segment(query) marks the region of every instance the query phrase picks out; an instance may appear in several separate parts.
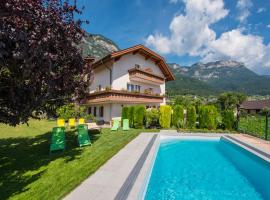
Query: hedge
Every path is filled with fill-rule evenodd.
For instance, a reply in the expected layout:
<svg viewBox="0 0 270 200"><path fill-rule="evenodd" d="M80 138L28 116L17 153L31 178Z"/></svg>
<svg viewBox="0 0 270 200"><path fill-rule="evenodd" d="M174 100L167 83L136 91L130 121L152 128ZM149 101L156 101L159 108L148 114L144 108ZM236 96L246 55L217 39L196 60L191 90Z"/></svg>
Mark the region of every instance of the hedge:
<svg viewBox="0 0 270 200"><path fill-rule="evenodd" d="M222 123L223 123L225 129L232 130L235 120L234 113L232 110L225 110L223 113L222 119Z"/></svg>
<svg viewBox="0 0 270 200"><path fill-rule="evenodd" d="M150 109L152 110L146 110L145 116L146 120L146 124L148 128L150 126L154 126L158 125L159 115L159 110L154 108Z"/></svg>
<svg viewBox="0 0 270 200"><path fill-rule="evenodd" d="M189 106L187 110L187 124L188 128L195 128L196 124L196 120L197 118L196 114L196 110L195 106Z"/></svg>
<svg viewBox="0 0 270 200"><path fill-rule="evenodd" d="M123 108L122 106L122 114L121 118L122 120L121 121L123 122L123 119L128 119L129 111L129 107L124 106Z"/></svg>
<svg viewBox="0 0 270 200"><path fill-rule="evenodd" d="M218 113L217 108L213 105L205 105L207 106L202 106L200 107L199 116L199 122L200 128L215 129L217 128L218 117Z"/></svg>
<svg viewBox="0 0 270 200"><path fill-rule="evenodd" d="M183 128L184 126L184 107L181 105L176 105L173 110L172 118L172 122L173 126L175 126L177 128Z"/></svg>
<svg viewBox="0 0 270 200"><path fill-rule="evenodd" d="M133 115L133 120L134 120L133 122L134 128L139 129L143 128L143 124L145 113L145 106L141 105L136 105L138 106L134 106Z"/></svg>
<svg viewBox="0 0 270 200"><path fill-rule="evenodd" d="M134 127L134 106L130 106L129 108L128 106L128 114L127 118L129 119L129 123L130 127Z"/></svg>
<svg viewBox="0 0 270 200"><path fill-rule="evenodd" d="M171 115L172 111L171 107L166 105L162 105L161 107L160 105L160 116L159 121L162 128L169 128L171 124Z"/></svg>

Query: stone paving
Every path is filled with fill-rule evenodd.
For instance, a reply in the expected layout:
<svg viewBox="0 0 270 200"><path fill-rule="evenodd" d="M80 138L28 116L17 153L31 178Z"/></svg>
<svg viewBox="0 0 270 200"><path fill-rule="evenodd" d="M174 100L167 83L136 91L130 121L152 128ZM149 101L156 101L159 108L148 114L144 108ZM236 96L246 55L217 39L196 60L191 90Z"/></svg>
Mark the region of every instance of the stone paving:
<svg viewBox="0 0 270 200"><path fill-rule="evenodd" d="M159 137L170 136L177 137L186 136L215 137L219 137L223 136L230 139L230 140L238 143L238 145L243 147L266 160L270 162L270 141L265 141L255 137L243 134L217 134L209 133L211 134L201 133L178 133L169 130L167 131L163 131L159 133L142 133L128 144L108 161L92 175L83 182L74 190L63 199L68 200L87 200L85 199L94 200L120 200L124 199L133 200L137 199L143 195L142 187L146 184L151 165L154 160L159 141ZM261 155L264 154L264 157Z"/></svg>

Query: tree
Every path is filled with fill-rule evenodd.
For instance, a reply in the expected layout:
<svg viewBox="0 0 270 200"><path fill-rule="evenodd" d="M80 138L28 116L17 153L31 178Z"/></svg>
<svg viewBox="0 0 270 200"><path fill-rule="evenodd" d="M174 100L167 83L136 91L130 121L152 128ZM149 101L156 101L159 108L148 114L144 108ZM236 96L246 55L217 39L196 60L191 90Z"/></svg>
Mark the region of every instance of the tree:
<svg viewBox="0 0 270 200"><path fill-rule="evenodd" d="M187 110L187 122L188 128L194 128L196 124L196 120L197 118L196 114L196 110L195 106L189 106Z"/></svg>
<svg viewBox="0 0 270 200"><path fill-rule="evenodd" d="M84 22L80 20L74 20L74 14L81 14L76 5L76 1L72 4L58 0L2 0L0 3L0 108L0 122L15 125L21 122L27 122L30 117L34 117L42 113L51 114L56 108L73 99L82 97L88 84L91 65L84 63L81 52L78 47L84 33L80 25Z"/></svg>
<svg viewBox="0 0 270 200"><path fill-rule="evenodd" d="M181 105L177 105L173 108L172 121L173 126L175 126L177 128L183 128L184 126L184 107Z"/></svg>
<svg viewBox="0 0 270 200"><path fill-rule="evenodd" d="M166 105L161 105L160 108L160 113L159 122L161 127L164 128L170 128L171 122L171 115L172 111L170 106Z"/></svg>
<svg viewBox="0 0 270 200"><path fill-rule="evenodd" d="M221 94L220 94L218 98L217 102L219 105L221 110L233 110L235 109L247 98L246 95L242 94L243 93L226 92Z"/></svg>

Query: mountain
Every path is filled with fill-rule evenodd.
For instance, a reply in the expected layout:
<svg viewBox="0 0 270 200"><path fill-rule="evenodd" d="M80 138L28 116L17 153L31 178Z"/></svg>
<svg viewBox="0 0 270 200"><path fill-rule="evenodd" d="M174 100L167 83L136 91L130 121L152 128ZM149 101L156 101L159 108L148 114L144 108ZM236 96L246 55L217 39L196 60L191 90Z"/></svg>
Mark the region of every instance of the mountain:
<svg viewBox="0 0 270 200"><path fill-rule="evenodd" d="M186 75L186 72L187 74L189 68L187 67L181 67L177 64L173 63L174 64L169 64L169 66L174 75L176 80L174 81L169 81L166 85L167 92L170 94L190 94L205 95L214 94L217 92L216 89L204 82L195 78Z"/></svg>
<svg viewBox="0 0 270 200"><path fill-rule="evenodd" d="M81 48L83 52L83 56L91 56L97 58L95 59L99 59L103 57L112 52L120 50L120 48L111 40L99 34L88 34L82 38L82 43L81 41L80 48Z"/></svg>
<svg viewBox="0 0 270 200"><path fill-rule="evenodd" d="M270 94L270 79L264 76L261 76L246 68L244 64L239 62L233 61L215 61L217 62L201 63L197 63L189 67L185 66L183 67L176 64L169 64L176 77L175 84L171 83L167 86L169 92L185 93L186 89L192 89L192 93L198 94L198 89L200 93L210 94L218 92L229 91L243 92L247 94L256 94L265 95ZM186 78L192 78L190 85L186 85L183 81L182 75ZM177 91L176 88L179 88L180 91ZM183 85L186 88L182 89Z"/></svg>

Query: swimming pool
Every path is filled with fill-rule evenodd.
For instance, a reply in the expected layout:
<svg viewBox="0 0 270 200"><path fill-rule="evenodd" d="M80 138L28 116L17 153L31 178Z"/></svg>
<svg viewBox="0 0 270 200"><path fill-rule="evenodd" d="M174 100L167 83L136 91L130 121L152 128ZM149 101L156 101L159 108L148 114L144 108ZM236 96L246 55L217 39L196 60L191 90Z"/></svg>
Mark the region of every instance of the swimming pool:
<svg viewBox="0 0 270 200"><path fill-rule="evenodd" d="M246 150L222 138L206 139L179 139L161 140L144 195L144 200L175 200L179 199L184 200L195 200L199 199L216 200L239 200L243 199L248 200L257 200L259 199L270 200L270 164L264 160L258 157Z"/></svg>

